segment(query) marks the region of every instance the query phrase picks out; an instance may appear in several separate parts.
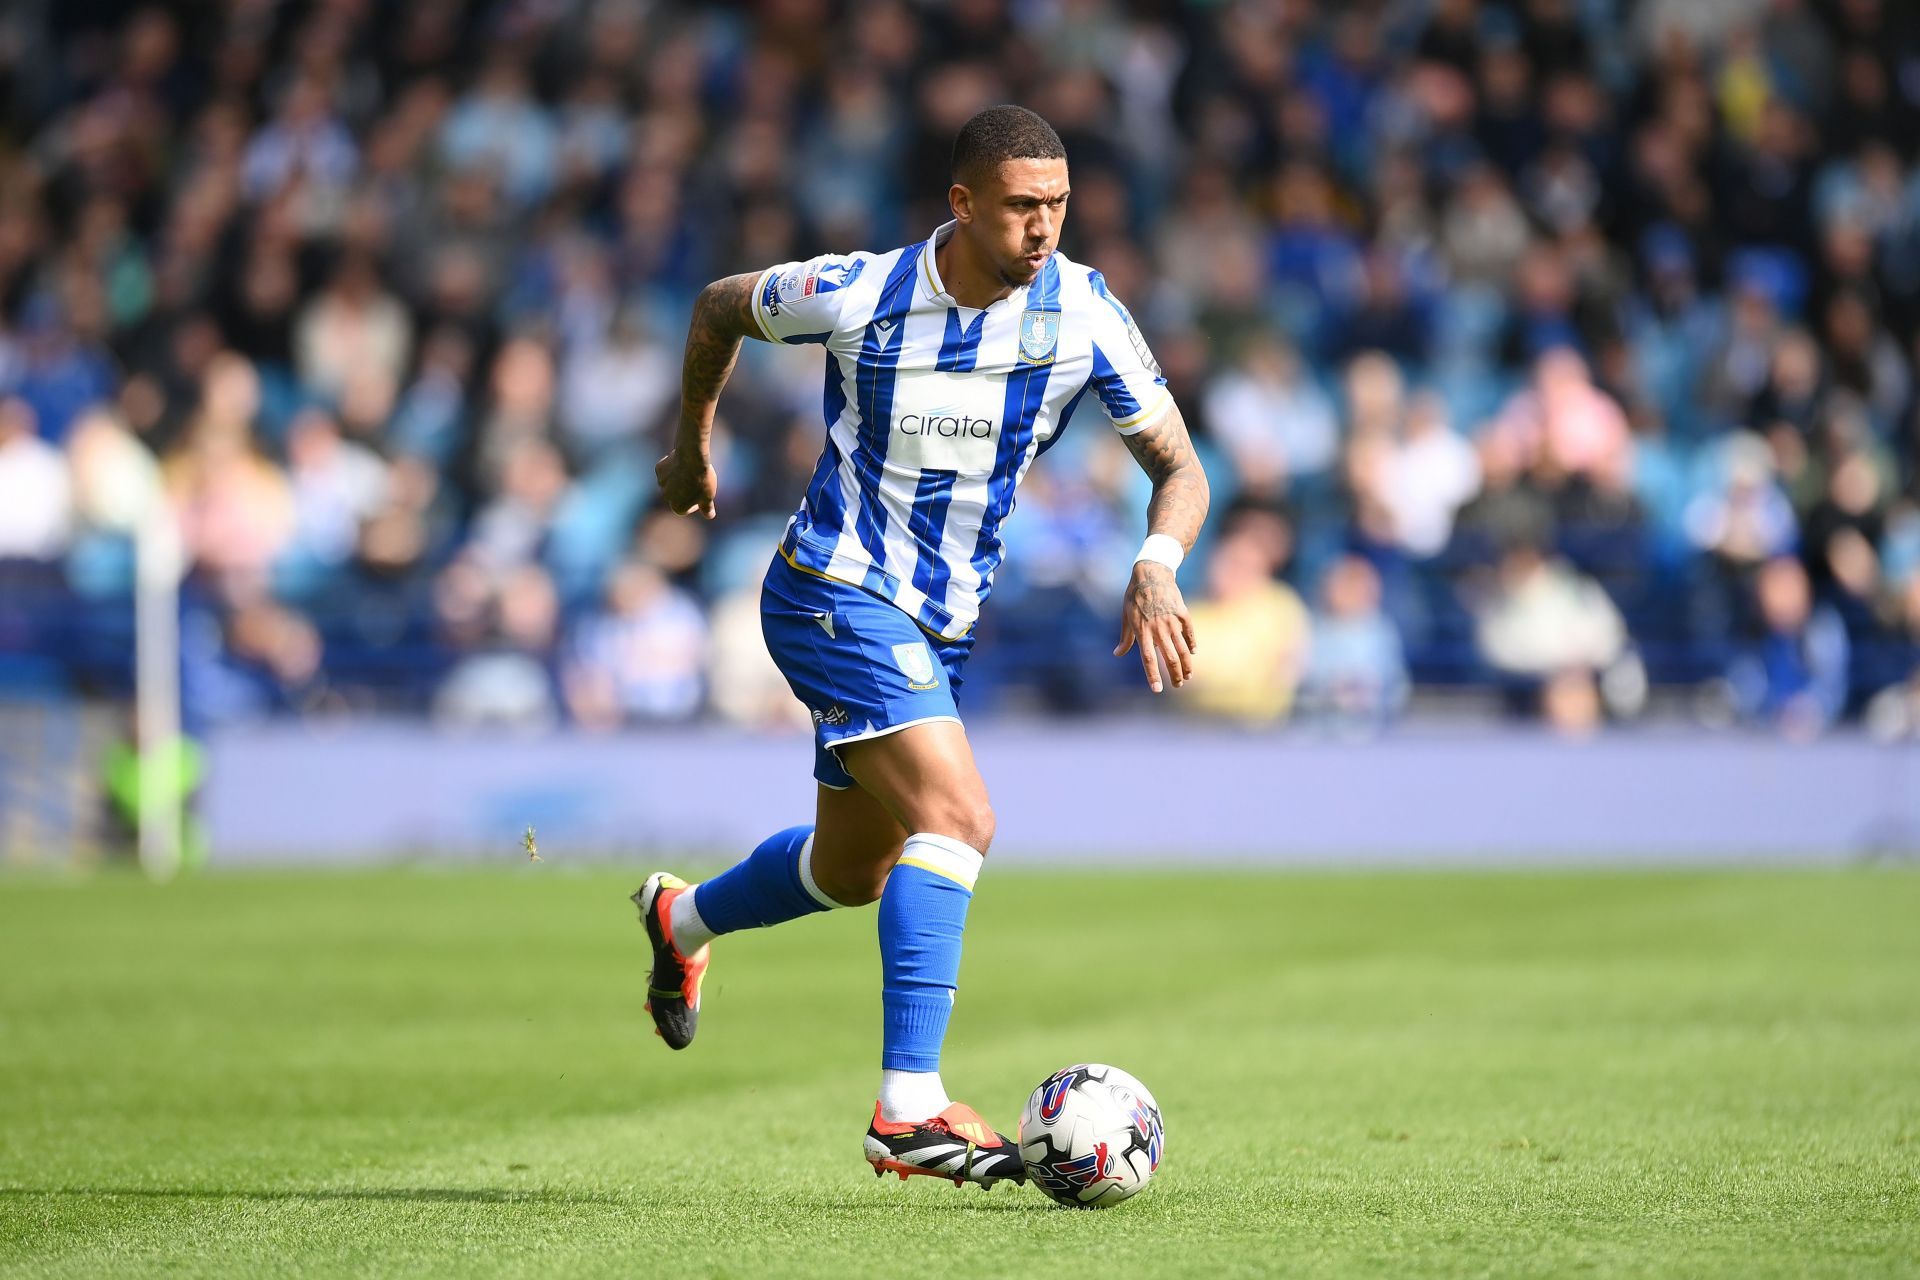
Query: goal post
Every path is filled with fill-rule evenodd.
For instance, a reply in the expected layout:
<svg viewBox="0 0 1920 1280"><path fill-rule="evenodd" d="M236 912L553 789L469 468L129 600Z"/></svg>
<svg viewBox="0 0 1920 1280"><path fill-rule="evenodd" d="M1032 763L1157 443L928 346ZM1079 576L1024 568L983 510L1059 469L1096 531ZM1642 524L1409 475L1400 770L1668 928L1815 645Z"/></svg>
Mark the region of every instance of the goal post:
<svg viewBox="0 0 1920 1280"><path fill-rule="evenodd" d="M148 878L165 882L177 875L183 863L184 833L181 733L179 590L183 567L183 548L177 519L165 500L150 501L135 528L135 691L138 752L138 859Z"/></svg>

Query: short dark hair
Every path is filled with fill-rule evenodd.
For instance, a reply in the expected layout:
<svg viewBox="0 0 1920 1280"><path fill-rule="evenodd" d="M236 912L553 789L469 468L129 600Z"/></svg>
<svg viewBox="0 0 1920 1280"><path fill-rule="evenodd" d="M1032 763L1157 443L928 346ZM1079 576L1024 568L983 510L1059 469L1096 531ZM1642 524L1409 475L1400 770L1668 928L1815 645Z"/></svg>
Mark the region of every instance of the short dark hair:
<svg viewBox="0 0 1920 1280"><path fill-rule="evenodd" d="M971 187L1008 160L1066 158L1064 146L1054 128L1040 115L1018 105L1004 104L986 108L973 116L960 129L953 147L951 170L952 181Z"/></svg>

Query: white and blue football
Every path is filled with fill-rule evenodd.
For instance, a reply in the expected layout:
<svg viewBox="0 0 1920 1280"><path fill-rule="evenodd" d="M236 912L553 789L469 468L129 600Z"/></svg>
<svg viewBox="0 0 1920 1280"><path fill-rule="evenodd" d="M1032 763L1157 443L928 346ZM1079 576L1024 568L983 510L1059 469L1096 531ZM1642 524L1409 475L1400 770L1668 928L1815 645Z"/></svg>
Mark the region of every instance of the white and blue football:
<svg viewBox="0 0 1920 1280"><path fill-rule="evenodd" d="M1018 1142L1030 1180L1051 1198L1064 1205L1083 1208L1109 1207L1139 1193L1155 1175L1164 1151L1164 1127L1158 1104L1144 1085L1125 1071L1103 1064L1077 1064L1053 1073L1032 1092L1019 1121Z"/></svg>

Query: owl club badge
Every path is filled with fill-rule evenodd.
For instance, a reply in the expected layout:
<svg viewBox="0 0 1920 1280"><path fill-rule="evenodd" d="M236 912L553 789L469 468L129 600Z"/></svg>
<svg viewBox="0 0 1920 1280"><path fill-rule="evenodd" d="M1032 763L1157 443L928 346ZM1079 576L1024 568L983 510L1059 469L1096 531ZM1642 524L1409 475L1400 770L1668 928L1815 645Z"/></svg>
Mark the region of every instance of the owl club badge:
<svg viewBox="0 0 1920 1280"><path fill-rule="evenodd" d="M893 645L892 651L899 669L907 677L908 687L916 691L927 691L938 687L930 652L924 643L914 642Z"/></svg>
<svg viewBox="0 0 1920 1280"><path fill-rule="evenodd" d="M1021 359L1030 364L1047 364L1054 360L1059 335L1060 315L1056 312L1033 309L1024 311L1021 318L1019 348Z"/></svg>

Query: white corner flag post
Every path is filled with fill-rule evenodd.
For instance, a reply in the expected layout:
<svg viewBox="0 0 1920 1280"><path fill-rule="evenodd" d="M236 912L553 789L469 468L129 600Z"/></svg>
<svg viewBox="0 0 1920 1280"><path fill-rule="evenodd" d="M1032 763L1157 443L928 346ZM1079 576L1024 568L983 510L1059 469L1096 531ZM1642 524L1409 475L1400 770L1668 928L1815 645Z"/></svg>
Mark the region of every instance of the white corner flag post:
<svg viewBox="0 0 1920 1280"><path fill-rule="evenodd" d="M138 752L138 857L147 877L164 883L180 871L183 854L183 818L179 636L179 585L183 568L182 540L176 518L168 503L154 496L135 528L135 579L136 707Z"/></svg>

